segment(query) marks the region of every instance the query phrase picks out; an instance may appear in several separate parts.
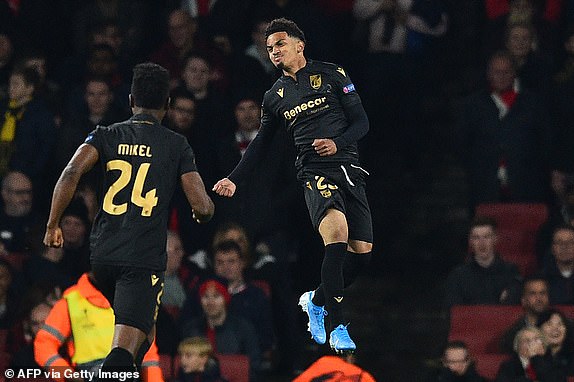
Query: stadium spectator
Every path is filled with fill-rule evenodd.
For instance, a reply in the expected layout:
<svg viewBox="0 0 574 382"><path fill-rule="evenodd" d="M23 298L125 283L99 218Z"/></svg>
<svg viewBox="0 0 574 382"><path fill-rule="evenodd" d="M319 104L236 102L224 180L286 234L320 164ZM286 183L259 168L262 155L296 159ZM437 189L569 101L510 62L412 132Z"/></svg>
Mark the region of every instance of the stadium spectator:
<svg viewBox="0 0 574 382"><path fill-rule="evenodd" d="M221 375L218 361L214 354L213 349L209 341L204 337L190 337L181 341L178 347L178 354L180 358L180 367L174 382L227 382Z"/></svg>
<svg viewBox="0 0 574 382"><path fill-rule="evenodd" d="M443 354L441 367L430 372L429 377L425 380L428 382L485 382L485 380L477 371L473 360L467 345L461 341L454 341L447 343Z"/></svg>
<svg viewBox="0 0 574 382"><path fill-rule="evenodd" d="M553 367L557 373L558 380L565 380L570 377L574 377L574 336L572 322L567 320L564 314L555 309L550 309L540 315L538 319L537 324L544 336L547 343L547 355L551 358Z"/></svg>
<svg viewBox="0 0 574 382"><path fill-rule="evenodd" d="M520 280L520 274L515 264L505 262L496 252L497 230L497 224L493 218L476 216L471 223L468 240L470 253L469 261L452 269L446 280L444 305L449 308L456 305L493 304L506 304L515 303L517 290Z"/></svg>
<svg viewBox="0 0 574 382"><path fill-rule="evenodd" d="M574 304L574 228L570 225L564 225L559 227L554 231L551 248L551 256L546 259L542 273L548 282L549 288L550 302L552 305L561 304Z"/></svg>
<svg viewBox="0 0 574 382"><path fill-rule="evenodd" d="M522 284L522 293L520 302L523 309L523 316L518 319L502 336L500 342L500 350L505 353L512 353L513 349L513 342L516 335L522 328L536 326L538 319L542 313L548 310L550 306L549 294L547 281L541 276L530 276L525 279Z"/></svg>
<svg viewBox="0 0 574 382"><path fill-rule="evenodd" d="M259 380L261 369L261 362L262 356L259 346L258 336L255 329L249 321L241 316L229 311L228 306L231 300L227 287L217 279L209 279L202 283L199 289L200 300L203 316L198 318L186 317L182 316L181 326L182 338L197 336L207 337L216 353L221 354L244 354L248 356L250 361L250 382Z"/></svg>
<svg viewBox="0 0 574 382"><path fill-rule="evenodd" d="M43 218L37 214L38 209L33 209L34 195L32 182L26 174L16 171L11 171L3 177L1 187L1 192L3 204L0 213L0 239L4 244L7 251L13 253L19 253L23 255L30 255L35 249L35 244L39 237L41 228L44 224Z"/></svg>
<svg viewBox="0 0 574 382"><path fill-rule="evenodd" d="M495 382L534 381L555 381L556 372L553 368L551 361L546 355L547 345L544 335L537 327L527 327L522 329L517 333L513 343L514 352L511 358L501 364Z"/></svg>
<svg viewBox="0 0 574 382"><path fill-rule="evenodd" d="M549 194L548 154L550 147L549 115L542 102L536 94L522 88L517 80L512 58L507 52L497 52L490 57L488 64L488 86L465 98L460 106L455 134L459 155L465 167L469 186L471 209L480 203L491 202L545 202Z"/></svg>
<svg viewBox="0 0 574 382"><path fill-rule="evenodd" d="M55 131L54 116L45 103L36 93L40 84L40 76L34 68L24 68L14 68L10 76L9 83L9 99L0 106L0 176L4 176L8 170L16 170L26 173L31 179L35 186L40 187L46 186L45 172L54 149L55 137Z"/></svg>
<svg viewBox="0 0 574 382"><path fill-rule="evenodd" d="M249 320L255 329L259 340L259 346L266 360L271 361L271 353L275 342L274 338L272 316L270 299L261 288L250 282L245 279L245 270L248 265L247 261L242 252L240 246L235 242L230 240L219 243L213 250L212 261L215 275L223 279L227 282L227 286L231 299L228 308L230 312L241 316Z"/></svg>

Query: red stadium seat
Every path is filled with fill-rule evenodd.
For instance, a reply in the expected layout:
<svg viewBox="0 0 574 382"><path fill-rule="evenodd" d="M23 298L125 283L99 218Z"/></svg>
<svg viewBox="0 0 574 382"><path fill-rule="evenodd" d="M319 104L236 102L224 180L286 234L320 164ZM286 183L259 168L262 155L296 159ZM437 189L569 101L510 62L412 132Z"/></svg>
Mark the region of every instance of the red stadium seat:
<svg viewBox="0 0 574 382"><path fill-rule="evenodd" d="M517 265L522 275L525 276L532 274L537 270L537 259L535 249L535 243L536 237L532 232L512 229L503 229L498 229L498 234L497 251L505 261L511 262Z"/></svg>
<svg viewBox="0 0 574 382"><path fill-rule="evenodd" d="M523 313L522 306L482 305L470 305L468 306L455 306L451 308L450 317L449 341L458 340L464 341L473 355L488 353L499 353L498 342L502 335Z"/></svg>
<svg viewBox="0 0 574 382"><path fill-rule="evenodd" d="M520 230L530 232L536 232L543 222L545 222L548 216L548 209L546 205L541 203L527 204L529 203L492 203L488 204L479 204L476 208L475 214L481 216L490 216L496 220L499 229L507 229Z"/></svg>
<svg viewBox="0 0 574 382"><path fill-rule="evenodd" d="M510 356L505 354L478 354L473 357L475 361L476 369L479 374L488 380L492 381L496 378L500 365L506 360L510 358Z"/></svg>
<svg viewBox="0 0 574 382"><path fill-rule="evenodd" d="M217 357L220 363L221 372L222 376L230 382L249 382L249 359L246 355L230 354L218 354Z"/></svg>

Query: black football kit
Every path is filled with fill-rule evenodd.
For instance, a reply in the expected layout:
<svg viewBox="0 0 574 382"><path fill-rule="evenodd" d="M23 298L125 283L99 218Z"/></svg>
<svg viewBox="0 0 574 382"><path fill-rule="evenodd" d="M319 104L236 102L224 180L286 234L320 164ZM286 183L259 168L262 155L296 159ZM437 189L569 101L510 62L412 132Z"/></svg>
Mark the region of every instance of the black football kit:
<svg viewBox="0 0 574 382"><path fill-rule="evenodd" d="M277 128L287 129L292 135L297 151L296 167L298 171L298 177L304 188L307 205L314 227L318 228L320 222L328 209L333 208L340 210L346 214L349 228L349 239L372 242L372 226L370 212L365 192L365 179L368 173L360 167L357 142L368 131L368 121L359 97L351 80L343 68L334 64L309 60L306 65L296 73L297 79L283 75L265 94L262 107L261 126L257 136L252 142L238 165L228 177L232 182L243 178L253 170L262 157L263 152L268 146ZM336 154L328 156L319 156L312 145L314 139L331 138L337 146Z"/></svg>
<svg viewBox="0 0 574 382"><path fill-rule="evenodd" d="M154 323L163 287L163 274L166 264L166 244L169 203L182 174L197 171L193 152L185 137L164 127L150 115L138 114L126 121L106 127L98 126L84 141L96 148L103 173L103 198L101 208L96 217L91 234L91 262L97 286L112 303L117 322L140 328L147 333Z"/></svg>

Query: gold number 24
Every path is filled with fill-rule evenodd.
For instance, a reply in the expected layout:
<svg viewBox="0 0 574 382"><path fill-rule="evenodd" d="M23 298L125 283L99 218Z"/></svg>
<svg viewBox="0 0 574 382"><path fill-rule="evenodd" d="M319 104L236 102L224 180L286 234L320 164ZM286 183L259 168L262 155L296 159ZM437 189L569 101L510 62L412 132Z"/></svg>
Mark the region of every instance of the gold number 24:
<svg viewBox="0 0 574 382"><path fill-rule="evenodd" d="M131 179L132 171L132 165L128 162L121 160L113 160L106 163L106 171L120 170L120 177L112 184L104 196L103 205L103 210L112 215L119 215L124 214L127 210L127 202L118 205L114 204L113 200L117 193L118 193L127 186ZM131 196L131 202L142 209L141 215L145 217L151 216L152 209L157 205L158 200L155 188L149 191L143 197L143 186L151 163L142 163L139 167L137 171Z"/></svg>

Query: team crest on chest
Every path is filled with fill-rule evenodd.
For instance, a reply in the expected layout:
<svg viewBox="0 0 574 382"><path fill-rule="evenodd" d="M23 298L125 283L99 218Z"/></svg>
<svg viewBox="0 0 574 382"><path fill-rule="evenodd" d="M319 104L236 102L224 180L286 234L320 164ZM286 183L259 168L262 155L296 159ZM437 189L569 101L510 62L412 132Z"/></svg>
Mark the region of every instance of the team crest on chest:
<svg viewBox="0 0 574 382"><path fill-rule="evenodd" d="M309 78L311 87L316 90L317 90L321 87L322 81L321 75L319 74L315 74L317 75L311 75Z"/></svg>

